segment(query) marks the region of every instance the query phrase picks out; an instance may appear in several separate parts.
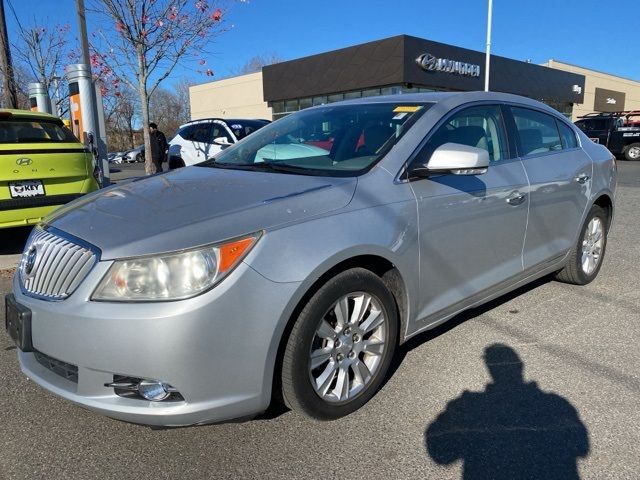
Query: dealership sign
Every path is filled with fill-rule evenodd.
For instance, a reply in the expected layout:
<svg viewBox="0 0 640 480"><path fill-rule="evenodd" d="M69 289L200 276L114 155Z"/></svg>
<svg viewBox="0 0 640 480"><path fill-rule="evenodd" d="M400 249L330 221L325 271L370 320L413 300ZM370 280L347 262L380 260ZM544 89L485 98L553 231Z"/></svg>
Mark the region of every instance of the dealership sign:
<svg viewBox="0 0 640 480"><path fill-rule="evenodd" d="M601 112L617 112L625 110L625 102L626 96L625 92L614 91L595 87L594 111Z"/></svg>
<svg viewBox="0 0 640 480"><path fill-rule="evenodd" d="M479 65L462 62L444 58L439 58L429 53L426 53L419 56L416 60L417 64L425 71L433 71L449 73L473 77L480 77L480 67Z"/></svg>

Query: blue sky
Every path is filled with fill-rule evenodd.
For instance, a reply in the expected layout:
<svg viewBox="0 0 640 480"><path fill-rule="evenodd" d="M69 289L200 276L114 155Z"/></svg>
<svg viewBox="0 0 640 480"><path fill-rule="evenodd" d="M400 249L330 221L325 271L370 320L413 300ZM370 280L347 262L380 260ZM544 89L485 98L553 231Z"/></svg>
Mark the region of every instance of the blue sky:
<svg viewBox="0 0 640 480"><path fill-rule="evenodd" d="M216 77L227 76L255 55L275 53L286 60L400 34L407 34L477 50L484 50L486 30L487 0L404 0L400 1L362 0L326 0L320 1L298 0L250 0L234 4L226 22L234 27L215 41L208 49L207 66L216 72ZM640 21L640 0L619 0L615 2L600 0L494 0L492 53L516 59L540 63L552 58L622 76L640 81L640 60L637 53ZM4 0L10 37L17 27L8 3L12 4L24 24L32 23L36 11L38 22L68 22L76 28L75 0ZM185 68L179 68L172 78L187 77L196 83L212 80Z"/></svg>

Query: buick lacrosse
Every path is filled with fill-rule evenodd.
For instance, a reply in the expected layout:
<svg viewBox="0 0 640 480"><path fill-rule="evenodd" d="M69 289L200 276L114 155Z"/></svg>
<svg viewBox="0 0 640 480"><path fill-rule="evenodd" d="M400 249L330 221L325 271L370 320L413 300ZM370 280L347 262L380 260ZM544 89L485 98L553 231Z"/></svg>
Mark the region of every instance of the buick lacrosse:
<svg viewBox="0 0 640 480"><path fill-rule="evenodd" d="M616 166L611 152L589 140L562 115L542 103L505 93L454 92L368 98L310 108L280 119L198 165L118 185L83 197L54 212L32 231L13 282L14 293L6 297L6 328L17 344L19 361L24 374L46 389L77 404L115 418L143 424L178 426L252 416L266 409L274 397L304 415L325 420L344 416L363 406L381 386L397 346L418 333L434 327L462 311L488 301L544 275L553 274L561 281L583 285L595 279L602 264L614 209Z"/></svg>

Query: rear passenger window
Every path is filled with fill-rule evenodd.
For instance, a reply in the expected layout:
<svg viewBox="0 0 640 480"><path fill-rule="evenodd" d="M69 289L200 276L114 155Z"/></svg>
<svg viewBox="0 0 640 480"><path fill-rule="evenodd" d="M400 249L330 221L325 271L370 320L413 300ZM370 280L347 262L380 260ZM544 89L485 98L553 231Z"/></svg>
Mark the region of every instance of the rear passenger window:
<svg viewBox="0 0 640 480"><path fill-rule="evenodd" d="M213 124L212 129L213 129L212 136L212 141L218 138L222 137L226 138L229 143L233 143L234 141L223 126L217 124Z"/></svg>
<svg viewBox="0 0 640 480"><path fill-rule="evenodd" d="M202 123L198 124L193 124L185 127L178 133L184 139L190 141L206 143L210 143L210 124L206 123Z"/></svg>
<svg viewBox="0 0 640 480"><path fill-rule="evenodd" d="M558 120L558 124L562 141L563 148L566 149L577 148L577 143L576 136L573 130L568 126L564 123Z"/></svg>
<svg viewBox="0 0 640 480"><path fill-rule="evenodd" d="M522 157L562 150L562 144L555 118L551 116L538 111L525 108L511 107L512 111L520 139L521 153Z"/></svg>

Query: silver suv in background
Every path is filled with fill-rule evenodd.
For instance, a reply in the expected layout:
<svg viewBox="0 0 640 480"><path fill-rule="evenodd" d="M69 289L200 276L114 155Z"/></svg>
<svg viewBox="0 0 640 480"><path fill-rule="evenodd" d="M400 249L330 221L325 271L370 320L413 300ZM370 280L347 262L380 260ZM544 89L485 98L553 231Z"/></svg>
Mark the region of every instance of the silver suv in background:
<svg viewBox="0 0 640 480"><path fill-rule="evenodd" d="M609 228L613 219L616 172L614 157L604 146L593 143L561 114L539 102L503 93L450 92L361 99L306 109L274 122L197 166L137 180L88 195L56 211L32 232L6 301L7 329L17 344L21 369L39 385L73 402L118 419L154 425L186 425L249 416L267 409L275 392L291 409L318 419L335 419L361 408L381 386L397 346L417 334L434 327L462 311L492 299L544 275L553 274L560 281L583 285L593 281L602 265Z"/></svg>
<svg viewBox="0 0 640 480"><path fill-rule="evenodd" d="M213 156L222 150L270 123L268 120L233 119L202 119L189 122L181 126L174 137L169 141L169 169L173 169L196 164Z"/></svg>

